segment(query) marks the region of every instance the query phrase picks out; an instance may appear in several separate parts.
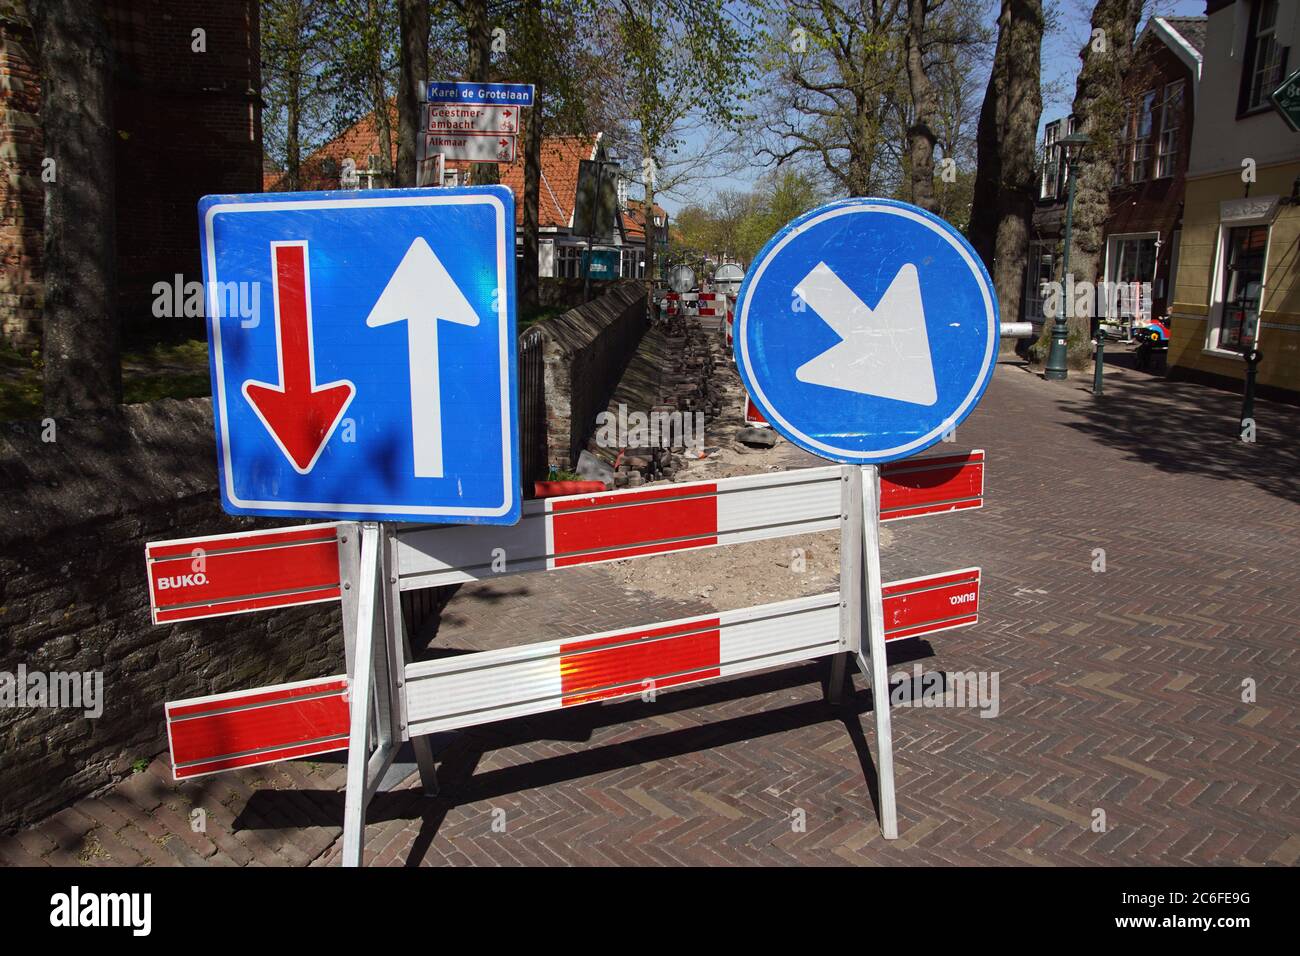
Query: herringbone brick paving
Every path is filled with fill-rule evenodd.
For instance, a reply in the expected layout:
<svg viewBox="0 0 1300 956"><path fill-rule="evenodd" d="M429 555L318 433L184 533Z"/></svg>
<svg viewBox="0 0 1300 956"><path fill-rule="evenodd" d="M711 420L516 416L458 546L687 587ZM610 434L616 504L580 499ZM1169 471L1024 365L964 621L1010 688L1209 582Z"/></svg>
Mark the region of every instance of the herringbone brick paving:
<svg viewBox="0 0 1300 956"><path fill-rule="evenodd" d="M367 860L392 865L1135 864L1282 864L1297 862L1296 636L1300 612L1300 410L1260 402L1258 443L1237 440L1234 396L1115 369L1099 402L1077 382L1052 386L1016 365L1003 365L978 411L960 428L959 443L989 450L987 505L982 511L899 523L885 556L887 579L979 564L985 573L979 625L891 648L891 672L982 671L998 674L998 716L982 717L976 708L894 707L900 840L885 842L875 821L872 704L861 677L849 707L833 712L821 699L822 664L796 666L661 694L657 701L594 705L438 737L442 798L424 799L413 778L375 799L369 817ZM343 764L296 762L173 785L164 757L119 787L0 842L0 864L329 865L338 862ZM707 606L626 591L605 568L466 587L452 600L434 647L551 638L697 613ZM207 812L204 834L188 826L194 808ZM791 448L790 467L815 463ZM1255 702L1243 702L1243 682L1254 682ZM1097 548L1105 550L1105 572L1093 571Z"/></svg>

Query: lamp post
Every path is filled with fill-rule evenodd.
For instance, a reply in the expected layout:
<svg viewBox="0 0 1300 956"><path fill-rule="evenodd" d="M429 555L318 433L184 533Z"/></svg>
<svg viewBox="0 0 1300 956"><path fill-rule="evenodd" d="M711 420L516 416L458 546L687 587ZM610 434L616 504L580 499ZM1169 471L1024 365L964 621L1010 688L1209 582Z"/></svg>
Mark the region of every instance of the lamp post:
<svg viewBox="0 0 1300 956"><path fill-rule="evenodd" d="M1064 248L1062 270L1063 290L1067 285L1067 278L1069 274L1073 208L1076 194L1076 169L1079 153L1091 141L1088 134L1077 132L1061 138L1058 142L1065 151L1067 164L1068 192L1064 233ZM1044 374L1046 380L1063 381L1068 378L1068 327L1066 314L1068 305L1063 294L1053 325L1051 346Z"/></svg>

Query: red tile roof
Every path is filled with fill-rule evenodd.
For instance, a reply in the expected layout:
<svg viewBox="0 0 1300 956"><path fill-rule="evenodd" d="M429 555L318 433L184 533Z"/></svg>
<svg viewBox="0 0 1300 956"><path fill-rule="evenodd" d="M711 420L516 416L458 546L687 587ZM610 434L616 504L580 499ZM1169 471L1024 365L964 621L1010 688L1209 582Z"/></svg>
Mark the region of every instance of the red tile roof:
<svg viewBox="0 0 1300 956"><path fill-rule="evenodd" d="M625 236L629 242L644 244L646 231L645 227L644 200L628 199L626 208L623 213L623 217ZM663 218L667 215L665 210L656 203L654 209L656 218Z"/></svg>
<svg viewBox="0 0 1300 956"><path fill-rule="evenodd" d="M541 180L539 200L539 226L567 228L572 220L580 159L594 159L600 136L568 136L544 137L541 149ZM344 159L351 158L356 162L358 170L366 170L370 156L379 154L379 138L373 112L364 117L303 161L300 176L301 190L326 190L339 188L339 173ZM524 157L522 148L523 132L521 128L519 148L515 162L500 166L501 183L510 187L515 194L517 224L522 224L523 212ZM264 191L283 190L283 173L264 173ZM396 159L397 111L395 104L391 107L393 163ZM451 161L445 164L448 169L458 169L465 178L470 166L469 162Z"/></svg>

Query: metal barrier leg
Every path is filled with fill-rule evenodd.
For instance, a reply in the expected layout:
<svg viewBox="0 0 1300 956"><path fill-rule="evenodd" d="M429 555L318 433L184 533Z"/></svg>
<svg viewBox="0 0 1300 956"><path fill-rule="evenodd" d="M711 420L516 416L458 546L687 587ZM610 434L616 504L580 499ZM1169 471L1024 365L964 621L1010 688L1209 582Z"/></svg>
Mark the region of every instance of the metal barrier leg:
<svg viewBox="0 0 1300 956"><path fill-rule="evenodd" d="M405 695L405 664L413 659L410 622L403 609L402 593L398 581L397 566L396 537L392 526L382 526L383 541L382 586L384 590L384 614L386 639L390 652L392 678L389 685L392 696L392 711L399 739L408 737ZM422 783L422 790L425 796L436 797L440 791L432 749L426 736L410 737Z"/></svg>
<svg viewBox="0 0 1300 956"><path fill-rule="evenodd" d="M828 703L832 705L840 705L843 701L849 654L845 653L837 653L831 657L831 668L825 695Z"/></svg>
<svg viewBox="0 0 1300 956"><path fill-rule="evenodd" d="M862 528L861 548L864 591L863 614L867 640L858 644L857 657L862 673L870 677L876 728L881 830L886 839L897 839L898 833L892 747L892 729L885 643L883 598L879 543L879 506L880 498L879 469L875 466L862 466L861 472Z"/></svg>
<svg viewBox="0 0 1300 956"><path fill-rule="evenodd" d="M370 791L368 777L371 739L375 714L375 632L376 612L380 598L378 587L379 559L379 530L376 524L368 522L361 526L362 539L359 572L357 576L357 624L355 634L354 666L349 685L350 727L345 805L342 865L350 867L362 866L364 852L365 814Z"/></svg>

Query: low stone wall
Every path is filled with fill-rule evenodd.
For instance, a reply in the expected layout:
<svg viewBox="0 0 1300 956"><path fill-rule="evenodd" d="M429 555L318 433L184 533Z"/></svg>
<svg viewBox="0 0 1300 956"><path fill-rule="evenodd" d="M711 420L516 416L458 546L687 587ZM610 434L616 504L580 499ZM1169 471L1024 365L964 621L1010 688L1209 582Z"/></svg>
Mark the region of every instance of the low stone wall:
<svg viewBox="0 0 1300 956"><path fill-rule="evenodd" d="M112 414L56 422L53 435L39 424L0 424L0 675L26 672L100 672L103 714L91 720L80 710L0 706L0 829L34 820L131 772L132 763L167 749L161 708L165 701L340 673L344 668L339 608L328 604L156 627L150 623L144 557L146 541L256 528L257 522L227 516L219 509L210 400L196 399L127 406Z"/></svg>
<svg viewBox="0 0 1300 956"><path fill-rule="evenodd" d="M625 281L589 303L535 326L544 338L543 352L548 464L572 469L595 427L595 415L604 410L648 327L645 286L638 281Z"/></svg>

